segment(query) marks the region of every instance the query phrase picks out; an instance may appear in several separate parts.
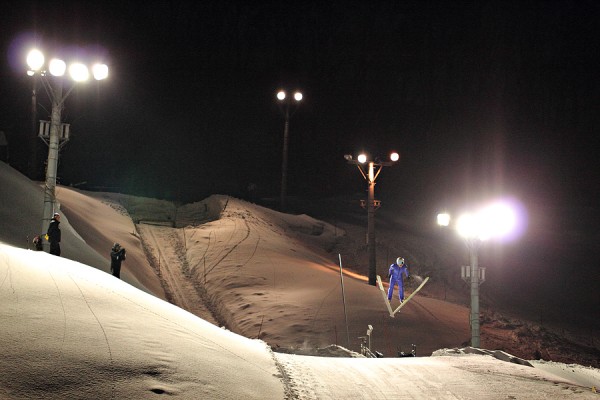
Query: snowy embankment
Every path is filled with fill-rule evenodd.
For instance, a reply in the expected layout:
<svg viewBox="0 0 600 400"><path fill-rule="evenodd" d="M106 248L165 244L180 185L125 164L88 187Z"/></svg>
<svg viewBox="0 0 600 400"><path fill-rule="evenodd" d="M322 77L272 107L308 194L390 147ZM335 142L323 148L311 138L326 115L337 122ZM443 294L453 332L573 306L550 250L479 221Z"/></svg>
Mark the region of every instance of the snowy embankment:
<svg viewBox="0 0 600 400"><path fill-rule="evenodd" d="M257 398L258 390L266 398L283 398L283 387L270 349L261 341L248 339L217 327L153 296L149 295L106 273L79 263L43 253L19 249L0 244L0 339L3 355L0 361L0 398L144 398L156 393L179 395L185 398L217 398L226 399ZM231 382L246 382L243 386Z"/></svg>
<svg viewBox="0 0 600 400"><path fill-rule="evenodd" d="M380 399L399 398L534 398L598 398L588 385L579 385L579 370L594 382L600 381L600 371L568 366L577 373L567 379L560 374L503 361L487 355L479 355L373 359L316 357L273 353L263 341L248 339L213 325L103 272L79 263L46 254L0 244L0 345L4 352L0 360L0 398L147 398L157 394L168 394L188 399L205 398L234 399L305 399L350 398Z"/></svg>

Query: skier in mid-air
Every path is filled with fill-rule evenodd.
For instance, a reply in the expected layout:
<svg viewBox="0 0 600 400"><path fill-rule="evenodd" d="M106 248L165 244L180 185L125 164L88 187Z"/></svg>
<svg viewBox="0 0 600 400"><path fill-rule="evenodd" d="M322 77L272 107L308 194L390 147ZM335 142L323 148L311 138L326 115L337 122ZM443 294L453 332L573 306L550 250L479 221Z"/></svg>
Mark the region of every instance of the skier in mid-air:
<svg viewBox="0 0 600 400"><path fill-rule="evenodd" d="M401 304L404 300L404 296L403 275L408 279L409 275L408 269L402 257L398 257L395 263L391 264L388 275L390 279L390 284L388 292L388 300L392 299L394 287L398 283L399 297Z"/></svg>

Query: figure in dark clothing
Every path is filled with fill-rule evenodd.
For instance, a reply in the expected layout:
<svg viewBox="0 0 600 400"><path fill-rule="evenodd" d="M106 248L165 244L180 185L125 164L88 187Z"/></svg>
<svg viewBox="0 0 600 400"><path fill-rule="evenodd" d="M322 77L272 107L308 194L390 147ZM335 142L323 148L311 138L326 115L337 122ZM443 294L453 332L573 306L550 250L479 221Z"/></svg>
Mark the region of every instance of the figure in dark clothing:
<svg viewBox="0 0 600 400"><path fill-rule="evenodd" d="M42 251L43 249L42 235L36 235L33 239L34 250L38 251Z"/></svg>
<svg viewBox="0 0 600 400"><path fill-rule="evenodd" d="M119 243L115 243L111 251L111 274L116 277L120 279L121 264L126 258L126 252L125 248L122 248Z"/></svg>
<svg viewBox="0 0 600 400"><path fill-rule="evenodd" d="M47 233L47 238L50 243L50 249L49 253L53 255L60 256L61 252L60 246L61 236L61 231L59 227L60 221L60 216L58 213L54 213L52 220L50 222Z"/></svg>

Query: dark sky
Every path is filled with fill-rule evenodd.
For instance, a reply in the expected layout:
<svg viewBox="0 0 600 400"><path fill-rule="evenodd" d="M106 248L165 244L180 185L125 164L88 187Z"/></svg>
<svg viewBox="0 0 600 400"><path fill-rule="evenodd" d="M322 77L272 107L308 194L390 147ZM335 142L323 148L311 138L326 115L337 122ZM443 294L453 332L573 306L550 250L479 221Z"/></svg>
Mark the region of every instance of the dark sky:
<svg viewBox="0 0 600 400"><path fill-rule="evenodd" d="M549 202L548 207L560 207L575 201L583 207L598 207L600 174L595 149L599 147L598 20L600 12L597 2L447 2L397 1L274 2L216 1L188 2L124 2L120 5L92 2L4 2L2 16L2 106L0 125L11 141L11 164L38 175L46 155L45 146L31 134L31 80L24 72L24 48L33 41L43 49L74 49L104 56L110 67L110 80L78 86L67 100L62 118L72 126L72 139L61 152L59 178L64 185L86 182L89 187L105 187L159 197L197 199L214 192L241 194L252 181L263 196L279 193L284 118L274 96L278 88L301 89L305 97L290 123L289 194L329 195L362 190L361 176L342 160L343 154L365 150L382 157L394 149L403 155L399 166L382 174L379 184L381 194L413 204L430 198L458 202L509 192L532 202ZM40 86L36 119L48 119L50 104Z"/></svg>
<svg viewBox="0 0 600 400"><path fill-rule="evenodd" d="M216 192L238 192L254 181L264 194L278 193L284 120L273 95L279 87L303 90L305 98L290 123L290 193L333 194L360 183L360 176L343 162L342 154L364 150L383 157L393 148L402 154L401 168L385 173L403 195L417 191L417 198L443 188L460 197L468 191L525 191L533 197L594 195L593 206L598 198L597 180L596 154L589 149L598 147L598 9L596 2L430 2L414 1L256 2L213 1L199 2L126 2L122 5L108 5L104 2L16 2L4 4L2 85L12 95L3 97L1 127L20 142L28 131L31 115L30 82L18 53L23 37L34 38L42 49L63 46L102 54L110 64L110 80L78 87L68 99L62 116L72 125L73 139L62 151L59 175L64 184L87 181L90 186L128 187L161 197L190 197ZM50 107L40 87L39 106ZM38 108L38 119L47 118L48 113Z"/></svg>
<svg viewBox="0 0 600 400"><path fill-rule="evenodd" d="M345 163L342 155L364 150L383 158L391 149L402 153L399 165L381 172L376 193L400 214L426 213L499 195L515 196L530 212L530 235L547 238L533 246L524 262L569 263L569 268L584 268L578 279L597 278L598 254L588 256L599 240L600 171L597 154L600 143L599 29L600 7L596 1L258 1L215 1L115 2L69 1L4 1L0 18L2 44L0 126L10 140L11 164L32 176L41 176L47 149L31 132L31 79L25 75L24 47L34 39L41 49L64 48L103 54L110 68L110 80L78 86L67 100L62 118L72 126L72 139L60 152L59 181L154 197L193 201L216 192L243 196L249 183L255 183L261 196L279 195L284 118L274 96L278 88L301 89L305 97L290 123L289 195L323 196L363 193L366 185L355 168ZM37 119L47 119L49 103L40 87Z"/></svg>

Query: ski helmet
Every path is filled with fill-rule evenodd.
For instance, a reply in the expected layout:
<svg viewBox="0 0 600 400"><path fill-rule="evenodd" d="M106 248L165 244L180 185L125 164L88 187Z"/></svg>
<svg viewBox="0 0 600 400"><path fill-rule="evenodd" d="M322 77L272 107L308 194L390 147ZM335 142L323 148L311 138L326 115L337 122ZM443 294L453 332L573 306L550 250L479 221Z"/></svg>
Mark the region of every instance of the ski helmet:
<svg viewBox="0 0 600 400"><path fill-rule="evenodd" d="M404 258L400 257L398 257L396 261L397 265L401 265L404 264Z"/></svg>

